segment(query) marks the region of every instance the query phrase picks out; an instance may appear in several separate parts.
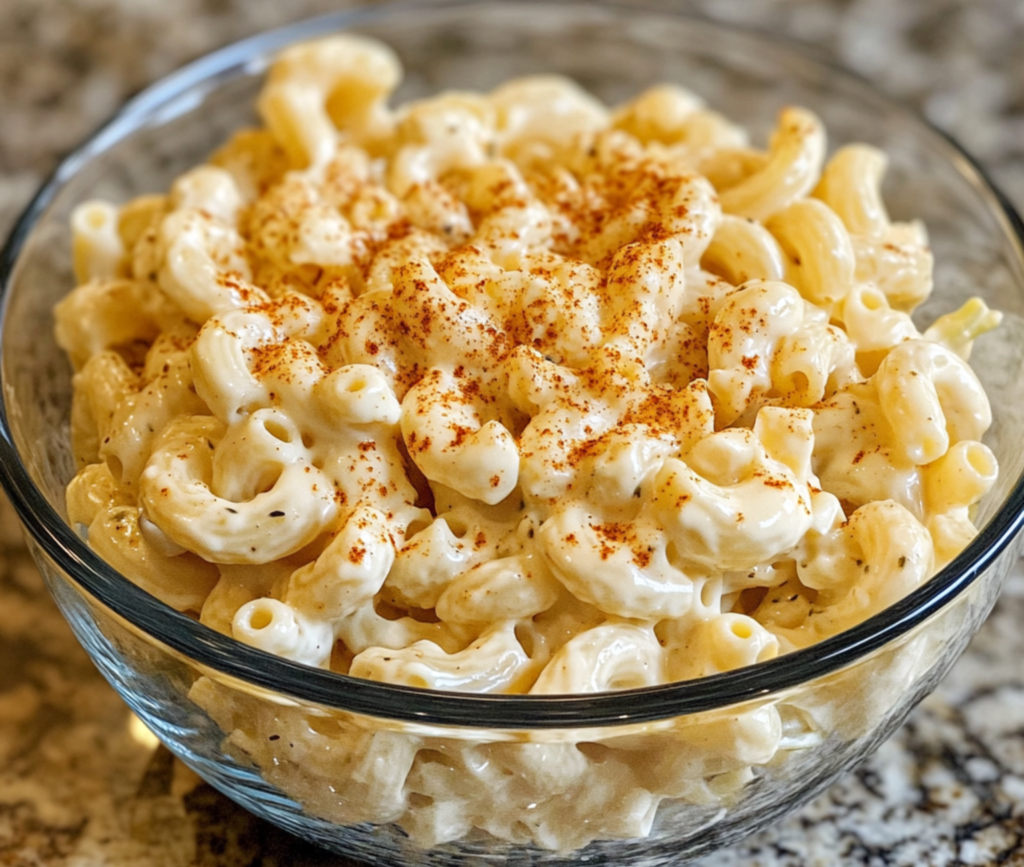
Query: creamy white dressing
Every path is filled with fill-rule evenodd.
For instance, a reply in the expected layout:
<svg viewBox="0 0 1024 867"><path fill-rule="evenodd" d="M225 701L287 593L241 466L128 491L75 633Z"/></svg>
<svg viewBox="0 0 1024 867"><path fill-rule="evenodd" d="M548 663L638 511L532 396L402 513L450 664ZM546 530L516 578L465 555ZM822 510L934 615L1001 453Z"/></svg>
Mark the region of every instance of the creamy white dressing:
<svg viewBox="0 0 1024 867"><path fill-rule="evenodd" d="M58 339L76 366L72 436L81 471L68 488L68 512L96 550L157 597L250 645L300 662L387 682L441 690L550 694L609 691L699 677L754 664L845 630L914 590L973 537L970 510L996 480L995 458L980 441L992 418L986 396L966 361L972 341L999 321L977 298L920 334L908 314L931 290L931 256L922 226L890 222L878 193L885 157L868 146L847 147L826 163L825 130L810 111L786 108L766 152L748 147L745 133L677 87L658 87L611 112L571 82L553 76L514 80L490 94L447 93L393 110L385 101L401 77L395 55L372 40L341 37L286 50L259 101L266 129L239 134L212 161L179 178L167 197L82 205L72 222L80 287L56 308ZM367 796L351 821L400 821L418 840L436 844L477 828L563 850L597 837L646 834L661 797L712 798L744 784L752 764L771 760L784 735L774 708L758 708L701 733L657 732L666 768L682 743L695 757L685 785L635 758L630 746L531 744L492 749L412 732L335 734L340 754L357 756L336 772ZM582 831L558 812L584 789L619 818L588 815ZM263 722L248 722L252 753L268 760ZM496 767L512 768L516 785L494 783ZM294 742L309 748L319 736L310 725ZM488 808L468 816L467 790Z"/></svg>

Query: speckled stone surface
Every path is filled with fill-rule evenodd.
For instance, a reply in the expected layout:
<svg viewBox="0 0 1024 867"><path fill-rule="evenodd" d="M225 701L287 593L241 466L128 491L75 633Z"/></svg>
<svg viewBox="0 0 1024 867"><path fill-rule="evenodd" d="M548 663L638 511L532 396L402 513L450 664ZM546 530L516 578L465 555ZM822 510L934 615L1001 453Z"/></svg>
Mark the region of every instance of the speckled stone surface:
<svg viewBox="0 0 1024 867"><path fill-rule="evenodd" d="M145 734L90 664L53 606L23 545L12 510L3 500L0 516L0 866L63 865L78 867L233 867L343 863L248 815L198 780ZM811 867L815 865L1024 865L1024 571L1018 565L992 617L942 686L916 710L901 731L862 767L788 820L736 847L701 860L701 867ZM244 35L342 5L324 0L27 0L0 0L0 232L5 232L58 157L111 113L126 96L196 55ZM967 146L1020 208L1024 202L1024 3L1011 0L704 0L678 6L815 43L889 93L908 102Z"/></svg>

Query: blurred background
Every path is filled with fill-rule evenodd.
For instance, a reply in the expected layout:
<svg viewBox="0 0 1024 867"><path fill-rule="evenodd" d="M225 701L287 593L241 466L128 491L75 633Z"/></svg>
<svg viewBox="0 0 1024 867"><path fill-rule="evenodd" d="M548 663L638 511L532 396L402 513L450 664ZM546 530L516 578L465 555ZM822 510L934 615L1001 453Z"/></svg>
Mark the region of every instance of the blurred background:
<svg viewBox="0 0 1024 867"><path fill-rule="evenodd" d="M249 816L190 775L138 724L95 672L53 606L28 556L9 505L0 498L0 867L51 865L170 867L340 863ZM991 620L939 691L916 710L907 725L871 761L789 820L743 845L703 860L702 867L734 865L1024 865L1024 621L1024 573L1017 569ZM320 0L42 0L0 0L0 235L4 235L56 162L132 94L189 60L236 39L291 21L354 4ZM972 153L1018 208L1024 208L1024 7L1020 0L696 0L660 4L809 43L924 115Z"/></svg>
<svg viewBox="0 0 1024 867"><path fill-rule="evenodd" d="M4 198L0 219L11 220L10 210L23 202L52 167L56 159L114 111L125 98L189 60L226 43L292 20L358 4L324 0L63 0L0 0L0 194ZM660 5L772 32L819 47L838 63L873 81L882 90L909 104L956 138L986 165L1009 193L1024 198L1024 166L1018 159L1024 151L1024 3L1014 0L664 0Z"/></svg>

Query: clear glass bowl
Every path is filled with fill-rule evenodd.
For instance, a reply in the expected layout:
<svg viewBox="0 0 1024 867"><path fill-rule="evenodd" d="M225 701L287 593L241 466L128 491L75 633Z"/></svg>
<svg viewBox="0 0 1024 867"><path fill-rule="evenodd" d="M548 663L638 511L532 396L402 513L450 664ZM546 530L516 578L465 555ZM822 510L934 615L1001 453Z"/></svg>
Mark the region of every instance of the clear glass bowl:
<svg viewBox="0 0 1024 867"><path fill-rule="evenodd" d="M862 82L791 45L661 10L588 3L483 2L382 6L323 17L239 43L200 60L144 92L62 164L21 217L2 255L2 431L0 472L55 600L101 671L134 710L177 755L236 802L295 833L351 857L408 864L602 863L677 864L728 844L798 807L877 747L945 673L989 612L1013 558L1024 511L1024 259L1021 221L966 155L945 137ZM268 656L212 631L162 605L95 557L65 521L64 489L74 470L69 441L70 367L53 341L51 308L72 286L68 217L74 204L95 196L117 201L163 189L241 125L254 121L253 102L268 62L282 45L348 28L378 37L396 48L408 72L399 101L458 86L485 90L513 76L541 71L565 73L611 104L661 80L682 83L763 139L782 104L805 104L824 118L833 145L857 139L882 147L892 160L884 191L894 218L920 217L929 227L936 259L936 292L920 314L924 323L977 294L1007 315L1001 329L979 342L972 360L992 399L995 421L987 439L1001 463L1001 480L980 509L981 534L951 565L907 599L842 635L771 662L702 680L624 692L572 697L498 697L430 692L351 679ZM392 822L412 754L415 775L454 775L461 802L418 805L424 818L412 837ZM476 822L517 839L513 843L477 830L431 846L437 827L475 811ZM546 774L540 755L561 756L567 749L584 757L585 774ZM553 825L579 831L559 852L532 815L539 802ZM765 752L758 737L781 728L783 749ZM657 807L648 792L671 793Z"/></svg>

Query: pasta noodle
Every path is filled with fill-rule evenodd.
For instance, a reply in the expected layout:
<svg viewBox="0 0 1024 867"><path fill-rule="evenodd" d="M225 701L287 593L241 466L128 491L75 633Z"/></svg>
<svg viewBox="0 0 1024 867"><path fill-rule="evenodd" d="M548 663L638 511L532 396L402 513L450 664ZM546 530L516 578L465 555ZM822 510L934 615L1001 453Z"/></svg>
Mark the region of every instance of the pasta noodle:
<svg viewBox="0 0 1024 867"><path fill-rule="evenodd" d="M978 298L919 332L909 313L931 290L931 256L922 226L890 220L880 193L886 156L867 145L846 145L826 161L825 128L808 109L785 107L766 151L684 88L664 84L610 111L572 82L550 75L511 81L490 94L447 93L395 109L387 104L401 71L389 48L346 35L287 49L273 66L258 103L266 128L242 132L168 191L121 205L88 201L71 218L78 287L55 309L57 338L75 367L72 439L80 470L68 488L68 513L100 555L157 598L250 646L293 660L362 678L433 689L552 695L652 686L751 666L850 628L915 589L973 537L972 509L994 484L998 466L982 438L992 419L987 397L967 362L973 342L1000 321ZM268 770L268 727L294 726L290 746L313 753L329 741L334 756L316 771L357 793L333 819L397 823L427 846L477 830L564 851L600 837L645 835L662 798L714 801L740 789L783 743L779 713L769 705L683 730L655 725L643 750L665 756L660 768L623 736L568 743L462 742L400 724L374 735L355 717L325 734L293 708L270 720L212 681L197 680L192 697Z"/></svg>

